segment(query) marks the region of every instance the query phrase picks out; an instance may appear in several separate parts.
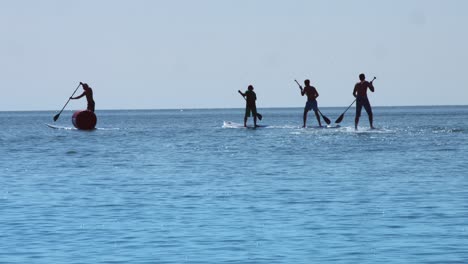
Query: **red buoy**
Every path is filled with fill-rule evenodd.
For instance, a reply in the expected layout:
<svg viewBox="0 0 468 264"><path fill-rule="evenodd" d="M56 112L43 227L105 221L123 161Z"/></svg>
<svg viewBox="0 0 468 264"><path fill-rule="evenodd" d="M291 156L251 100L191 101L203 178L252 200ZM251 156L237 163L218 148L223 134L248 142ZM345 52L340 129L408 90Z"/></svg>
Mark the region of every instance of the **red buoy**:
<svg viewBox="0 0 468 264"><path fill-rule="evenodd" d="M92 112L88 110L83 110L81 111L77 111L73 114L72 118L72 122L75 127L79 129L86 130L91 130L95 128L97 122L97 118L95 114Z"/></svg>

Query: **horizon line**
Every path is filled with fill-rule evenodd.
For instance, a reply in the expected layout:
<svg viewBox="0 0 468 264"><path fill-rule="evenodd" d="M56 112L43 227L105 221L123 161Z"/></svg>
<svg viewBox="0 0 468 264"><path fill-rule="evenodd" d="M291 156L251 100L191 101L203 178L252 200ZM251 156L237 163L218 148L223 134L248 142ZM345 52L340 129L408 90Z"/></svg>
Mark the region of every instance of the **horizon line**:
<svg viewBox="0 0 468 264"><path fill-rule="evenodd" d="M212 110L235 109L244 109L244 107L221 108L217 107L189 107L187 108L119 108L121 109L114 108L100 109L95 111L138 111L161 110L169 110L167 111L176 110L178 111L183 110ZM453 105L381 105L371 106L374 108L381 108L402 107L463 107L468 105L461 105L455 104ZM0 112L58 112L58 110L0 110ZM302 106L298 106L290 107L292 106L276 107L271 107L265 106L267 107L257 107L260 109L284 109L288 108L290 109L297 108L302 109ZM330 108L344 108L347 106L325 106L321 109ZM80 109L74 110L63 110L66 111L80 111ZM353 105L352 108L356 108ZM81 109L82 110L86 109Z"/></svg>

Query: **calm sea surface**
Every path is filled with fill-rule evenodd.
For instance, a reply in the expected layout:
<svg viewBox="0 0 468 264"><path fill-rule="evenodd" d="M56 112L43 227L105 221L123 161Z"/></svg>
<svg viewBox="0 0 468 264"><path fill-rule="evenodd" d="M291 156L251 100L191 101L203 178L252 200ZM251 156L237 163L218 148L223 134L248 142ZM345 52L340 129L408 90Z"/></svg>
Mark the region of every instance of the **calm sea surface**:
<svg viewBox="0 0 468 264"><path fill-rule="evenodd" d="M71 130L71 111L63 112L56 124L64 129L47 128L56 112L0 112L0 263L292 263L468 263L468 107L414 107L374 108L376 130L368 130L367 116L364 111L358 132L353 129L354 109L350 109L338 129L300 128L302 109L259 109L266 128L248 129L232 126L223 127L223 121L242 123L243 109L203 110L98 111L98 129L93 131ZM334 121L344 108L323 108L322 112ZM309 123L316 125L312 114Z"/></svg>

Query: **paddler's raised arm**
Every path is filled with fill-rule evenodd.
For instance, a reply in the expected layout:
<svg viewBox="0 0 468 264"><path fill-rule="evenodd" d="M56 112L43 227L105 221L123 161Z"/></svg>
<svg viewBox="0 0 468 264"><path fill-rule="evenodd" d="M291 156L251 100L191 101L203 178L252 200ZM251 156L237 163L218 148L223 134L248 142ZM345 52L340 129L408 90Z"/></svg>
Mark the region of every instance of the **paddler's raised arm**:
<svg viewBox="0 0 468 264"><path fill-rule="evenodd" d="M374 86L373 85L373 79L370 83L369 81L369 86L368 86L371 92L374 92L375 90Z"/></svg>

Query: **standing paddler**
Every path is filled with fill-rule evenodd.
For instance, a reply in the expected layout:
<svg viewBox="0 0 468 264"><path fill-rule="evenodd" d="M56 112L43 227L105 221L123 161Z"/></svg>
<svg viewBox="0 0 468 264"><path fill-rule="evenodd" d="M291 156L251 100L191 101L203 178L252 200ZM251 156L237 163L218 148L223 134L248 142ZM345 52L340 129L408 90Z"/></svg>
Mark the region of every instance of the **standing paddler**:
<svg viewBox="0 0 468 264"><path fill-rule="evenodd" d="M359 76L360 82L356 83L353 91L353 95L356 99L356 106L355 127L356 131L357 129L362 109L364 107L368 115L371 130L374 129L373 122L373 117L372 108L370 104L369 100L367 96L367 88L372 92L376 91L373 85L374 78L371 82L365 81L365 74L361 73Z"/></svg>
<svg viewBox="0 0 468 264"><path fill-rule="evenodd" d="M256 104L256 98L257 100L256 94L253 90L255 88L251 85L249 85L247 91L244 92L246 93L242 93L239 89L238 91L244 98L246 101L246 106L244 120L244 127L247 127L247 122L248 116L249 118L251 114L253 115L254 123L254 127L257 127L257 115L260 120L262 119L261 115L257 113Z"/></svg>
<svg viewBox="0 0 468 264"><path fill-rule="evenodd" d="M320 118L319 111L316 98L317 99L319 96L319 94L315 87L311 86L310 84L310 80L306 79L304 82L305 87L303 88L302 86L298 84L301 91L302 96L306 95L307 97L307 101L304 109L303 118L303 128L307 127L306 126L307 116L309 111L312 110L314 111L316 118L320 127L322 127Z"/></svg>

